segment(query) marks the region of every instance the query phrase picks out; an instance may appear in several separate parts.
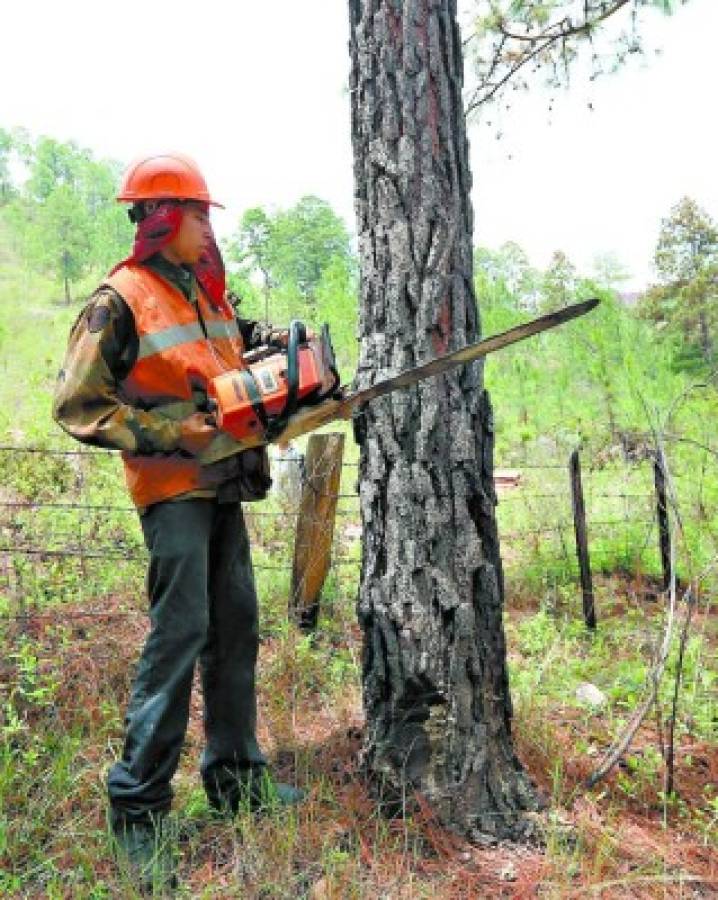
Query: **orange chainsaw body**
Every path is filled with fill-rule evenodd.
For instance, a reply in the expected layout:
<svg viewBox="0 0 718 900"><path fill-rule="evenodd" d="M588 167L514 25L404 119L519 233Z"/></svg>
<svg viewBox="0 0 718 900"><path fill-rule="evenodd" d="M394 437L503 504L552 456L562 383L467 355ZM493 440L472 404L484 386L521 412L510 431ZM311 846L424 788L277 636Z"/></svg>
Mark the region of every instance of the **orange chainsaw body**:
<svg viewBox="0 0 718 900"><path fill-rule="evenodd" d="M233 370L216 377L209 382L208 395L212 400L218 427L239 441L268 431L268 424L281 415L286 406L290 390L287 351L262 348L245 355L246 368ZM336 386L333 354L329 357L322 339L313 339L298 346L296 353L296 372L295 401L299 406L318 401L332 392Z"/></svg>

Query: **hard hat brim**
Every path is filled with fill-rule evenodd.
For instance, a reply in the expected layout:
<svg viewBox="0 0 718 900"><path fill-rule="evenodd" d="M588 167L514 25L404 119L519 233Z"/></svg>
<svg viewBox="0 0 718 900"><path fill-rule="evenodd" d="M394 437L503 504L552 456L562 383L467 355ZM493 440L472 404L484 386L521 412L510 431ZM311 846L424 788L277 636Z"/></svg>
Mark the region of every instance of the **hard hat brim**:
<svg viewBox="0 0 718 900"><path fill-rule="evenodd" d="M167 196L161 197L149 197L145 196L141 197L124 194L116 197L116 202L121 203L138 203L149 200L164 201L171 201L194 202L205 203L210 206L222 209L226 209L225 205L211 199L207 200L195 198Z"/></svg>

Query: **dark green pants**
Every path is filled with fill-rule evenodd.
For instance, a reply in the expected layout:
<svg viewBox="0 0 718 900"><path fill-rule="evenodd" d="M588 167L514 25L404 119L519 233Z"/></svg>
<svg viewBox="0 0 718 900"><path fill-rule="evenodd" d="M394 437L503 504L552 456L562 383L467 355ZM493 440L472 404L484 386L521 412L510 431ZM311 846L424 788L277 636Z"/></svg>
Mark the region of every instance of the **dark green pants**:
<svg viewBox="0 0 718 900"><path fill-rule="evenodd" d="M113 766L108 776L108 789L113 816L139 822L168 811L172 800L171 779L175 773L188 722L193 671L199 658L204 699L206 746L201 759L202 778L211 804L218 807L235 801L243 779L247 779L253 768L266 764L255 737L256 714L255 671L258 643L257 602L247 533L239 503L222 504L208 498L155 504L140 518L150 557L147 583L150 605L151 631L143 649L126 716L126 736L122 759Z"/></svg>

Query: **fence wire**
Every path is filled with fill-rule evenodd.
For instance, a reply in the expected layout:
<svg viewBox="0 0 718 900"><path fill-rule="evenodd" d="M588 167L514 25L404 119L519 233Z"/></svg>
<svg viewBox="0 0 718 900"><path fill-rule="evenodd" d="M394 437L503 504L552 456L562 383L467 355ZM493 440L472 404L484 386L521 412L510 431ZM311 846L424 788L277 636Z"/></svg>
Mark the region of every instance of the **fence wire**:
<svg viewBox="0 0 718 900"><path fill-rule="evenodd" d="M89 449L70 450L0 445L0 621L30 622L144 614L144 580L147 556L136 511L127 502L119 459L112 451ZM567 463L524 464L510 477L508 486L499 480L497 517L508 581L513 569L532 569L545 581L578 581ZM591 559L596 571L658 572L658 543L651 466L645 462L626 466L618 477L588 465L584 477ZM288 594L294 550L293 541L305 477L302 458L295 455L274 458L279 483L266 504L244 504L260 595L267 582L284 581ZM341 578L342 571L358 576L360 531L358 495L356 491L357 462L343 462L337 505L330 577ZM127 598L127 610L107 612L93 607L96 599L111 596Z"/></svg>

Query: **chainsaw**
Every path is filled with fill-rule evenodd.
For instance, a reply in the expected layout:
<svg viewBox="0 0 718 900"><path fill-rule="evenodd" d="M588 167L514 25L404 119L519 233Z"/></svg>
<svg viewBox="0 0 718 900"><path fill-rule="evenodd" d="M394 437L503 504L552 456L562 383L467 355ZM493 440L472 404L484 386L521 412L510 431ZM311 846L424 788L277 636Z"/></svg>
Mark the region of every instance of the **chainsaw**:
<svg viewBox="0 0 718 900"><path fill-rule="evenodd" d="M375 399L433 376L438 375L585 314L597 306L600 300L593 298L561 309L436 358L428 362L359 390L341 386L328 328L325 324L318 335L308 339L305 326L296 320L291 323L286 347L266 346L243 355L244 366L210 379L207 385L208 407L221 434L199 456L201 464L209 464L246 449L279 441L287 441L313 431L335 420L348 419L365 404Z"/></svg>

